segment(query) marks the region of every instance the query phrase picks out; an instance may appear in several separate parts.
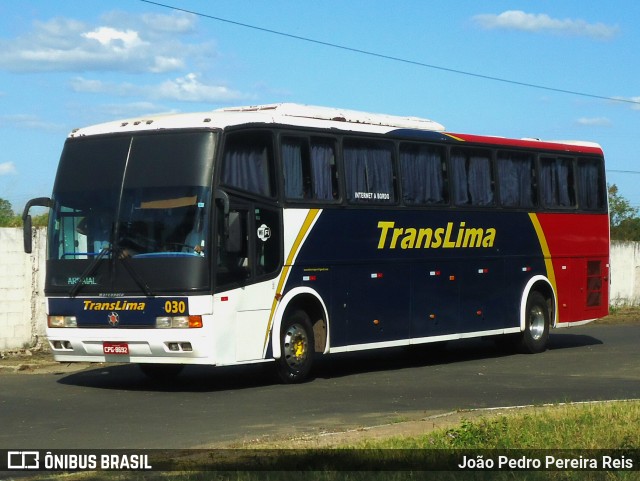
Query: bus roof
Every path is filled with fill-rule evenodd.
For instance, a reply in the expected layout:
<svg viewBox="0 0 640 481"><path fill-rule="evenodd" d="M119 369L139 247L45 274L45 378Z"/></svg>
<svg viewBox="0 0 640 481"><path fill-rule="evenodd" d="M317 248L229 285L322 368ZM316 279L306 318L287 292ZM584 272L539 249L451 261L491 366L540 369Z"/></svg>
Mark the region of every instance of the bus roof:
<svg viewBox="0 0 640 481"><path fill-rule="evenodd" d="M567 140L545 140L534 138L528 138L516 139L501 137L451 133L447 131L446 135L461 141L483 144L497 145L526 148L541 150L550 150L603 155L602 148L598 143L585 141Z"/></svg>
<svg viewBox="0 0 640 481"><path fill-rule="evenodd" d="M444 126L431 120L414 117L406 117L369 113L351 110L313 106L289 103L276 104L223 108L207 112L183 114L159 114L105 123L78 129L71 132L70 137L128 131L155 130L173 128L205 127L220 128L243 124L257 123L280 124L313 127L386 133L395 129L409 129L444 132Z"/></svg>
<svg viewBox="0 0 640 481"><path fill-rule="evenodd" d="M76 137L121 132L147 131L167 129L194 128L223 128L245 124L275 124L386 134L396 131L406 133L412 131L420 135L430 136L429 132L438 134L437 138L476 143L540 149L561 150L592 153L601 153L601 147L597 143L578 141L547 141L531 138L523 139L448 133L442 124L425 118L388 115L335 108L313 106L291 103L272 104L223 108L206 112L179 114L154 114L136 118L114 121L76 129L70 133L68 137Z"/></svg>
<svg viewBox="0 0 640 481"><path fill-rule="evenodd" d="M271 113L276 117L282 117L286 119L301 119L337 122L348 124L360 124L364 125L436 131L445 131L444 126L432 120L416 117L405 117L334 108L289 103L243 107L236 107L219 109L215 112L258 112Z"/></svg>

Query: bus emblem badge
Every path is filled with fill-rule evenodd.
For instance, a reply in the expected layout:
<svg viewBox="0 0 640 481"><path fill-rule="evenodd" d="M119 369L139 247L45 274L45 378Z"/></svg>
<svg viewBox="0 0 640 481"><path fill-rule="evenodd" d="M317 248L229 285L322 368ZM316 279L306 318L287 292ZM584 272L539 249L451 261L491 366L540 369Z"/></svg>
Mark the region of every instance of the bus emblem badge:
<svg viewBox="0 0 640 481"><path fill-rule="evenodd" d="M264 242L266 242L271 236L271 230L267 225L263 224L258 228L257 233L257 235L260 240Z"/></svg>
<svg viewBox="0 0 640 481"><path fill-rule="evenodd" d="M110 326L115 327L117 327L119 323L119 317L118 313L112 311L108 316L108 321Z"/></svg>

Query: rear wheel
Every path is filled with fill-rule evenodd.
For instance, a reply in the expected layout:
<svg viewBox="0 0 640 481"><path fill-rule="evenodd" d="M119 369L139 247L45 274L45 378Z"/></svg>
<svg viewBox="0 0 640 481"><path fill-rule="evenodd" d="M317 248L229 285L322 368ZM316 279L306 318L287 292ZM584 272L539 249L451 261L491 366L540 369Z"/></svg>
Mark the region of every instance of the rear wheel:
<svg viewBox="0 0 640 481"><path fill-rule="evenodd" d="M543 295L536 291L530 293L527 301L525 315L525 326L520 339L520 346L523 351L529 353L538 353L546 350L548 341L550 325L550 310L548 306L547 301Z"/></svg>
<svg viewBox="0 0 640 481"><path fill-rule="evenodd" d="M281 358L277 360L277 373L281 381L285 383L298 383L304 381L310 372L313 360L314 350L314 340L313 331L309 317L303 310L297 310L287 316L283 323L280 335Z"/></svg>

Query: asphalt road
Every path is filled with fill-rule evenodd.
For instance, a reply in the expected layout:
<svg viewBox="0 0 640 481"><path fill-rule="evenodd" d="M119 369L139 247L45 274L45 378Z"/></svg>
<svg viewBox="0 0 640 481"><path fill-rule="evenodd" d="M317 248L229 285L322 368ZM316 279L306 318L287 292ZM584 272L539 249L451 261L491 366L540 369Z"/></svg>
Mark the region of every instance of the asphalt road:
<svg viewBox="0 0 640 481"><path fill-rule="evenodd" d="M416 350L397 349L366 353L340 355L318 361L311 382L291 386L275 384L262 366L231 368L189 367L171 384L157 384L147 379L136 366L121 365L93 367L70 374L0 374L0 449L157 448L190 448L259 438L266 435L292 436L381 424L463 409L576 401L640 398L640 325L593 325L552 332L549 350L536 356L499 351L491 341L473 340L451 343L443 350L430 350L429 346Z"/></svg>

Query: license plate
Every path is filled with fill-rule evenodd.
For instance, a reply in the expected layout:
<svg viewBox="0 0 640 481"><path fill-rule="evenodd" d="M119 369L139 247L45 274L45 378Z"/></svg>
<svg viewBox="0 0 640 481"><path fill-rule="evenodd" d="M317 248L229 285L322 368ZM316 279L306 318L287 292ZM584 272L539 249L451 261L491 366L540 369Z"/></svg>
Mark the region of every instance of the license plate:
<svg viewBox="0 0 640 481"><path fill-rule="evenodd" d="M106 355L129 355L129 348L127 343L103 342L103 353Z"/></svg>

